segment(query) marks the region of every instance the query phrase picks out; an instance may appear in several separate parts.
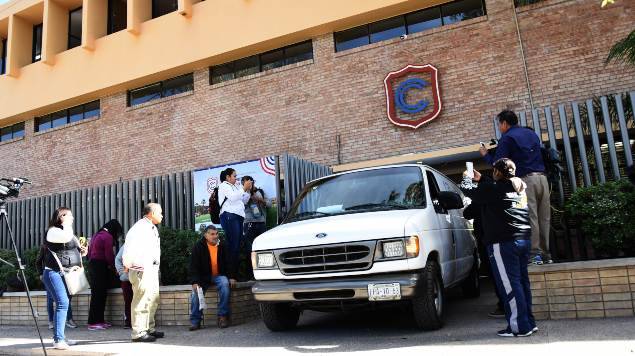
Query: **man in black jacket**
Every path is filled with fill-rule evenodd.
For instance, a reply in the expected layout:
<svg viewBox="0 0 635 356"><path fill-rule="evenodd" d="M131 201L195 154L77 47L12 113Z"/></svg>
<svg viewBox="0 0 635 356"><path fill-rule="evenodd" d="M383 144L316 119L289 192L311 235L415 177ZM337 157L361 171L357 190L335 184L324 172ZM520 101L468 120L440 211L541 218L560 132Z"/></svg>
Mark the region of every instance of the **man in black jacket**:
<svg viewBox="0 0 635 356"><path fill-rule="evenodd" d="M498 332L499 336L505 337L514 336L529 336L538 330L536 326L532 310L531 292L526 261L529 255L531 243L531 228L527 203L526 184L515 176L516 167L510 159L502 158L494 162L494 181L488 180L475 170L473 180L479 183L477 188L470 192L473 203L483 205L482 215L484 232L483 241L486 245L496 284L499 294L503 299L508 327Z"/></svg>
<svg viewBox="0 0 635 356"><path fill-rule="evenodd" d="M229 326L230 302L230 286L233 287L236 283L235 279L236 267L229 263L229 257L224 247L220 242L217 229L212 225L208 225L203 232L203 238L196 243L193 248L191 253L189 265L189 278L192 285L191 306L191 311L190 316L191 326L189 330L192 331L200 329L203 315L199 300L199 288L201 288L203 295L212 284L216 285L218 296L218 307L217 311L218 319L218 327L224 328Z"/></svg>

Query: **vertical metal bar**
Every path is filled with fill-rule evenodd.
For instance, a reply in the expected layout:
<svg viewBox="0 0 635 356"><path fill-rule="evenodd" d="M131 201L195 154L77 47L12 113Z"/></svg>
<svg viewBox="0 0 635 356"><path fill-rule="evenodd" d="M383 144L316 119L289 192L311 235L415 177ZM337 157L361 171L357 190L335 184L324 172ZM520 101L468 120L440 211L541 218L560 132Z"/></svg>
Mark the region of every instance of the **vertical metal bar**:
<svg viewBox="0 0 635 356"><path fill-rule="evenodd" d="M290 181L289 174L290 176L289 167L289 156L286 152L283 157L284 177L284 197L285 209L285 213L286 215L289 211L289 204L290 186L289 179Z"/></svg>
<svg viewBox="0 0 635 356"><path fill-rule="evenodd" d="M171 228L177 228L177 217L176 210L177 206L176 191L177 186L176 181L176 175L177 174L173 173L169 175L170 201L170 209L168 213Z"/></svg>
<svg viewBox="0 0 635 356"><path fill-rule="evenodd" d="M613 135L613 131L611 119L608 107L608 102L607 97L603 96L601 98L602 113L607 141L607 143L611 164L613 171L613 175L615 180L620 180L620 175L615 145Z"/></svg>
<svg viewBox="0 0 635 356"><path fill-rule="evenodd" d="M98 211L97 222L95 225L95 231L96 233L103 224L104 224L105 220L104 202L105 192L104 186L100 186L96 188L97 198L97 203Z"/></svg>
<svg viewBox="0 0 635 356"><path fill-rule="evenodd" d="M183 217L184 209L183 194L182 173L178 173L175 175L176 179L176 211L172 212L175 213L177 219L176 224L177 229L183 229Z"/></svg>
<svg viewBox="0 0 635 356"><path fill-rule="evenodd" d="M185 182L185 207L186 211L185 216L185 229L194 229L194 214L193 209L194 205L193 192L193 171L189 171L184 174Z"/></svg>
<svg viewBox="0 0 635 356"><path fill-rule="evenodd" d="M136 193L136 187L137 183L134 179L129 182L130 183L129 190L129 212L130 210L129 222L130 226L133 226L137 219L138 214L137 210Z"/></svg>
<svg viewBox="0 0 635 356"><path fill-rule="evenodd" d="M92 190L93 201L93 206L92 223L91 228L92 226L91 236L97 232L100 226L100 187L94 187L90 190Z"/></svg>
<svg viewBox="0 0 635 356"><path fill-rule="evenodd" d="M40 214L41 208L40 210L41 197L37 197L36 199L35 197L35 208L33 212L34 216L34 228L35 234L37 238L37 243L39 246L42 242L41 238L40 219Z"/></svg>
<svg viewBox="0 0 635 356"><path fill-rule="evenodd" d="M135 204L136 216L135 222L142 217L142 213L144 205L143 204L143 200L141 192L142 179L137 179L135 182L135 196L134 200Z"/></svg>
<svg viewBox="0 0 635 356"><path fill-rule="evenodd" d="M80 193L81 215L81 225L79 229L84 235L85 236L89 236L87 229L87 227L88 221L87 223L88 215L88 200L87 189L81 189L79 193Z"/></svg>
<svg viewBox="0 0 635 356"><path fill-rule="evenodd" d="M588 116L593 146L596 165L598 175L600 183L605 183L606 180L604 170L600 146L597 126L593 110L593 102L589 98L586 102Z"/></svg>
<svg viewBox="0 0 635 356"><path fill-rule="evenodd" d="M128 231L130 227L129 220L129 183L131 183L127 181L121 183L122 185L122 223L126 232Z"/></svg>
<svg viewBox="0 0 635 356"><path fill-rule="evenodd" d="M281 174L280 173L280 156L276 155L274 158L275 166L275 183L276 205L277 215L276 220L277 218L277 223L281 223L282 213L281 207L282 207L280 187Z"/></svg>
<svg viewBox="0 0 635 356"><path fill-rule="evenodd" d="M540 140L541 144L543 142L542 137L540 125L539 121L540 121L539 113L537 109L533 109L535 110L532 110L532 118L533 128L535 132Z"/></svg>
<svg viewBox="0 0 635 356"><path fill-rule="evenodd" d="M521 112L520 113L520 125L524 127L528 126L527 125L526 113L523 111ZM495 124L497 128L498 126L498 122L495 117Z"/></svg>
<svg viewBox="0 0 635 356"><path fill-rule="evenodd" d="M569 179L572 191L574 193L577 189L577 184L575 175L575 171L573 162L572 151L570 141L568 124L567 123L566 112L564 104L560 104L558 107L560 122L561 130L565 153L565 157Z"/></svg>
<svg viewBox="0 0 635 356"><path fill-rule="evenodd" d="M633 160L629 136L628 132L628 128L626 124L624 109L621 96L619 93L614 96L616 105L622 142L627 166L633 165ZM634 112L634 121L635 119L635 110ZM635 94L634 91L631 95ZM630 97L633 99L633 96Z"/></svg>
<svg viewBox="0 0 635 356"><path fill-rule="evenodd" d="M576 135L576 139L577 139L580 158L581 159L582 169L585 187L591 186L590 170L587 159L587 154L585 144L584 133L582 129L580 114L578 104L577 102L573 102L572 105Z"/></svg>

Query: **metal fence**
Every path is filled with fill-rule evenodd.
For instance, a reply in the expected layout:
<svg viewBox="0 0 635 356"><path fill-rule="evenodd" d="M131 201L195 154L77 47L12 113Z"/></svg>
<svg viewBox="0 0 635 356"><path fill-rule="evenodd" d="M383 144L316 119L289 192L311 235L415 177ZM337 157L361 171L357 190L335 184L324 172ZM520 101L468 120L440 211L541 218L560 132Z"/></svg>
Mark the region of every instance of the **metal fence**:
<svg viewBox="0 0 635 356"><path fill-rule="evenodd" d="M163 225L179 229L191 229L194 225L192 210L193 202L192 171L187 171L159 176L109 184L62 193L8 202L7 207L8 220L15 237L17 247L20 252L35 246L39 246L43 241L50 217L56 208L63 206L70 208L75 218L74 229L76 235L90 237L104 224L111 219L118 219L126 232L142 215L143 206L151 201L161 204L165 215ZM3 222L0 228L0 248L8 249L12 248L8 235L6 226Z"/></svg>
<svg viewBox="0 0 635 356"><path fill-rule="evenodd" d="M327 175L332 174L332 169L327 166L321 165L305 160L286 154L283 157L284 191L284 213L289 211L293 203L307 182ZM279 210L279 216L282 216L281 212Z"/></svg>
<svg viewBox="0 0 635 356"><path fill-rule="evenodd" d="M635 91L598 97L579 102L574 101L567 104L561 104L519 113L520 125L532 128L546 147L553 148L561 153L563 175L558 185L551 188L556 194L552 194L552 222L552 228L556 229L554 237L562 252L561 258L578 260L593 257L593 252L586 241L575 227L575 222L566 221L562 209L567 198L580 187L585 187L625 177L627 166L633 165L632 147L635 142L631 139L635 134ZM494 129L497 139L501 136L496 118L493 119ZM558 222L562 230L558 231Z"/></svg>

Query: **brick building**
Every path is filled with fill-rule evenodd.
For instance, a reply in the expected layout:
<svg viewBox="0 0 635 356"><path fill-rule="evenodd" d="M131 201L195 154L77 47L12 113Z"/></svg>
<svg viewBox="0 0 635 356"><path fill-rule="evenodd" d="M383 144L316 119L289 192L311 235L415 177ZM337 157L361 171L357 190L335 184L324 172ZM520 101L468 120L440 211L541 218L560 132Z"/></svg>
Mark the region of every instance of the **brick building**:
<svg viewBox="0 0 635 356"><path fill-rule="evenodd" d="M635 2L621 1L602 9L599 0L548 0L517 8L518 32L511 0L466 0L451 2L440 0L266 0L151 1L147 0L14 0L0 7L0 32L3 74L0 78L1 175L30 177L35 183L23 195L34 196L134 178L152 176L287 152L338 169L373 164L374 160L414 153L431 155L472 151L493 136L492 116L503 108L529 110L530 104L518 33L521 37L534 107L635 89L635 70L620 64L603 65L611 45L628 34L635 26ZM437 118L415 130L396 126L387 119L384 76L409 64L432 64L438 68L443 109ZM409 34L405 39L394 34L402 28Z"/></svg>

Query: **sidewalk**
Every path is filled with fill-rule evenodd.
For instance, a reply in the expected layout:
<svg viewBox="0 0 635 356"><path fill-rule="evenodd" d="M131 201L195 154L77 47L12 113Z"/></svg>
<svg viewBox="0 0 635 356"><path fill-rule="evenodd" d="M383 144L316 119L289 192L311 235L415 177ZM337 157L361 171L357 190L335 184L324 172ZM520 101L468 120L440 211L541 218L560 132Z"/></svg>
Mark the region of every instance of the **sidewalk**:
<svg viewBox="0 0 635 356"><path fill-rule="evenodd" d="M218 329L214 326L194 332L189 332L186 327L166 327L159 330L166 332L166 338L150 344L130 343L130 330L115 328L105 331L88 331L85 327L67 331L67 336L80 342L67 351L50 350L52 332L47 329L42 330L50 355L192 355L253 355L328 354L359 353L375 355L415 355L419 356L490 355L592 355L596 356L635 355L635 318L622 318L543 321L539 323L540 331L529 338L499 338L495 332L504 326L504 320L487 318L487 313L493 304L493 293L488 293L477 300L468 300L456 297L450 298L446 304L446 324L442 329L432 332L421 332L415 329L408 313L401 309L390 309L367 312L353 312L330 314L307 312L302 315L298 329L290 332L272 333L258 320L224 329ZM0 326L0 355L41 355L42 351L34 328Z"/></svg>

